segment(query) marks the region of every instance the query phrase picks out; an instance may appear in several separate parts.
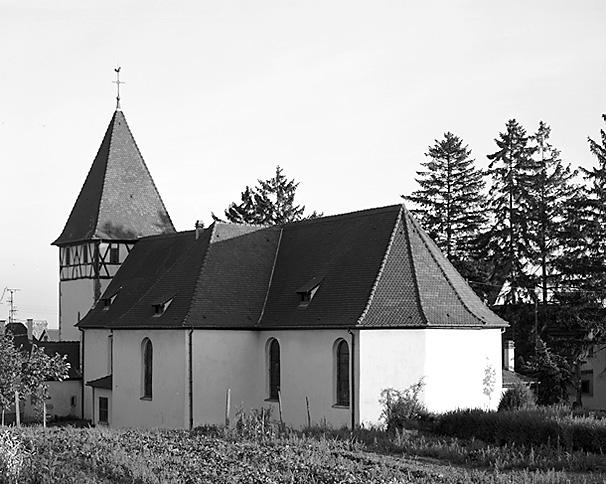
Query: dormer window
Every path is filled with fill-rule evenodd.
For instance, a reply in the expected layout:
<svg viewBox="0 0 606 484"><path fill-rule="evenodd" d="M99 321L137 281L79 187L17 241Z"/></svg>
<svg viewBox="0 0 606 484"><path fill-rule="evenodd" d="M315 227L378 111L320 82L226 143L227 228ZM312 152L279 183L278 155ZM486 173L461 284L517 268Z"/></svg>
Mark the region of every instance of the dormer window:
<svg viewBox="0 0 606 484"><path fill-rule="evenodd" d="M109 296L106 297L102 299L102 309L105 311L109 310L113 302L117 296L119 291L119 288L113 295Z"/></svg>
<svg viewBox="0 0 606 484"><path fill-rule="evenodd" d="M299 301L298 308L303 309L307 308L311 302L320 286L320 284L322 281L322 277L313 277L310 281L301 287L296 291L299 297Z"/></svg>
<svg viewBox="0 0 606 484"><path fill-rule="evenodd" d="M172 302L174 298L171 298L166 301L162 303L159 303L153 304L154 313L153 317L159 317L163 315L166 311Z"/></svg>

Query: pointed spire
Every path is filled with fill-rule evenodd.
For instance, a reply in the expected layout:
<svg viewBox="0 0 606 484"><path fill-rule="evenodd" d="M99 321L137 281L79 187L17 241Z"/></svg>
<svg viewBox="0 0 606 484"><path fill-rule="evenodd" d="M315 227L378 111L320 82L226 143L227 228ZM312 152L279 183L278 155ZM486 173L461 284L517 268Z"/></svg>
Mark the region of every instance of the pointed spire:
<svg viewBox="0 0 606 484"><path fill-rule="evenodd" d="M143 236L175 232L174 227L125 119L123 112L117 109L113 115L94 161L62 233L52 245L61 245L92 240L135 240Z"/></svg>
<svg viewBox="0 0 606 484"><path fill-rule="evenodd" d="M116 80L111 82L116 83L117 89L117 94L116 99L117 101L116 106L116 110L119 111L121 110L120 101L120 84L124 84L124 82L120 80L120 74L121 66L117 66L114 70L116 74Z"/></svg>

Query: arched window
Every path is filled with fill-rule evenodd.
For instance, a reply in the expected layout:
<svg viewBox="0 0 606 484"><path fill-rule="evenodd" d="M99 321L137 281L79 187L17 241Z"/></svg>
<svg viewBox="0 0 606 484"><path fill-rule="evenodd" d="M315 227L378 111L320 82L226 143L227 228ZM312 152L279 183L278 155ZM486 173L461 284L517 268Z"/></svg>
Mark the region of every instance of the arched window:
<svg viewBox="0 0 606 484"><path fill-rule="evenodd" d="M153 361L153 349L151 341L147 338L145 338L142 343L142 398L147 399L152 399Z"/></svg>
<svg viewBox="0 0 606 484"><path fill-rule="evenodd" d="M278 395L280 388L280 347L278 341L275 339L271 339L269 344L268 351L269 395L269 399L276 400L280 397Z"/></svg>
<svg viewBox="0 0 606 484"><path fill-rule="evenodd" d="M342 339L337 342L335 354L336 362L336 405L349 406L350 402L350 388L349 375L350 371L349 350L347 342Z"/></svg>

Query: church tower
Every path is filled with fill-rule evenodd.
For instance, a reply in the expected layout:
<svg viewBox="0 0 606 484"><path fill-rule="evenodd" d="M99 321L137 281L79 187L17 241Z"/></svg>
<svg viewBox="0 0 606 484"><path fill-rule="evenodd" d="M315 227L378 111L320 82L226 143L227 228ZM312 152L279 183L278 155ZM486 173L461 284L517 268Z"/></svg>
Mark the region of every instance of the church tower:
<svg viewBox="0 0 606 484"><path fill-rule="evenodd" d="M118 103L92 165L61 235L52 244L59 247L60 282L59 287L59 327L61 340L80 340L80 332L74 325L85 315L102 294L133 246L140 237L175 232L174 227L120 108L118 97Z"/></svg>

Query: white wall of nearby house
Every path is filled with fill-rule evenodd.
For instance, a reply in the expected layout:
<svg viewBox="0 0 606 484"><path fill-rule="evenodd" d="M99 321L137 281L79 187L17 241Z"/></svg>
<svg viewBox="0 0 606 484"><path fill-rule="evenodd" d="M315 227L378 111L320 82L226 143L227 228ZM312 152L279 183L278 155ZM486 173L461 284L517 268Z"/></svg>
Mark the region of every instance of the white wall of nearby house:
<svg viewBox="0 0 606 484"><path fill-rule="evenodd" d="M416 383L426 375L425 363L426 349L426 330L420 329L384 329L374 330L367 329L359 331L358 339L359 367L359 379L357 383L359 395L358 422L364 424L378 424L381 415L382 407L379 401L381 392L386 389L391 388L402 390Z"/></svg>
<svg viewBox="0 0 606 484"><path fill-rule="evenodd" d="M589 358L587 363L583 365L582 370L581 378L586 382L583 386L586 391L582 393L582 402L584 407L589 409L606 410L606 347L596 346L593 351L593 355ZM571 396L571 401L575 401L576 397L575 392Z"/></svg>
<svg viewBox="0 0 606 484"><path fill-rule="evenodd" d="M442 412L462 408L497 408L500 401L502 381L501 331L496 329L427 329L425 339L426 356L425 367L425 403L428 409L435 412Z"/></svg>
<svg viewBox="0 0 606 484"><path fill-rule="evenodd" d="M86 382L94 380L106 376L110 374L109 361L109 341L110 331L103 329L87 329L84 334L84 347L83 351L84 359L83 375L84 395L84 418L92 421L92 388L86 385Z"/></svg>
<svg viewBox="0 0 606 484"><path fill-rule="evenodd" d="M172 330L113 330L113 356L112 425L118 427L142 427L183 428L188 426L187 346L187 331L178 329ZM148 400L141 398L143 394L142 375L142 343L144 338L150 338L153 348L153 387L152 398ZM229 347L224 350L230 351Z"/></svg>
<svg viewBox="0 0 606 484"><path fill-rule="evenodd" d="M48 386L49 400L47 400L47 414L49 419L56 417L66 417L79 418L81 413L81 380L66 380L61 382L56 381L48 382ZM23 408L24 418L27 421L41 421L42 417L42 404L32 405L30 399L27 399Z"/></svg>

